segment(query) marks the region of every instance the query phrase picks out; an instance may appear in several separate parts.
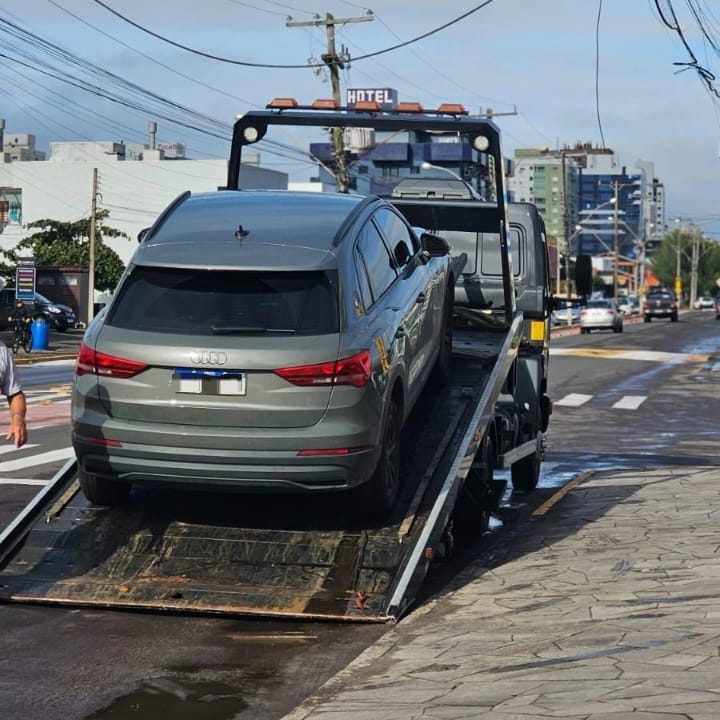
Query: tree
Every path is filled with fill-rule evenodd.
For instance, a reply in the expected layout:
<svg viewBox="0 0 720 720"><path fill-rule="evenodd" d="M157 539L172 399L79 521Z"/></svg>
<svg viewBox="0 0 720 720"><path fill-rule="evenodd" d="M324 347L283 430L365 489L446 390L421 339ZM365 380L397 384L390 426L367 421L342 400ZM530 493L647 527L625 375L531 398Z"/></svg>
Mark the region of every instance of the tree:
<svg viewBox="0 0 720 720"><path fill-rule="evenodd" d="M691 288L692 258L694 237L692 232L678 229L674 229L666 234L662 242L650 257L653 271L663 286L673 289L678 266L683 289L687 293ZM720 276L720 245L704 237L699 237L697 251L698 262L697 271L697 287L699 295L711 292L716 288L716 281Z"/></svg>
<svg viewBox="0 0 720 720"><path fill-rule="evenodd" d="M89 253L90 217L72 222L65 222L49 219L38 220L25 225L26 229L37 229L38 231L20 241L14 250L4 252L5 257L10 261L10 265L4 264L0 265L0 271L9 281L14 282L14 268L17 264L18 258L31 254L38 266L49 265L89 267ZM129 237L126 233L103 224L110 214L108 210L99 210L96 215L95 256L95 268L94 287L101 291L113 291L124 270L124 265L118 254L103 242L103 237Z"/></svg>

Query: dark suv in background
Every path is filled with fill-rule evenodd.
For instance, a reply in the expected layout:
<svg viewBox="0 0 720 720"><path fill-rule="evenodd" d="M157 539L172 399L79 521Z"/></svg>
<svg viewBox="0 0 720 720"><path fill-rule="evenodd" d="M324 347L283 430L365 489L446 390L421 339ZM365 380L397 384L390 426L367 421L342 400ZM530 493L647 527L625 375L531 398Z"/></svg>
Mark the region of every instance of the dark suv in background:
<svg viewBox="0 0 720 720"><path fill-rule="evenodd" d="M70 327L74 327L76 323L75 313L71 307L53 301L36 291L34 300L28 300L24 302L33 316L43 315L52 330L64 332ZM13 286L0 291L0 328L5 329L10 326L8 318L12 315L15 306L16 290Z"/></svg>
<svg viewBox="0 0 720 720"><path fill-rule="evenodd" d="M677 322L678 318L678 304L676 295L670 290L657 288L649 291L643 304L643 316L644 322L648 323L654 318L670 318L671 322Z"/></svg>

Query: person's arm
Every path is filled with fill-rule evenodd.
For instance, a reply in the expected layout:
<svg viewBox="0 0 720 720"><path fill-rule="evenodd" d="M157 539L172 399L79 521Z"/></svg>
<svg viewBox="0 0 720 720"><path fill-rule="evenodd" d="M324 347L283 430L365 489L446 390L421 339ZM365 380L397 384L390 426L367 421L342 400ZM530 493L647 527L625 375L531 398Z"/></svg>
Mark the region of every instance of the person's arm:
<svg viewBox="0 0 720 720"><path fill-rule="evenodd" d="M27 407L24 392L20 391L8 397L9 408L10 412L10 420L6 439L10 440L14 440L15 446L19 448L26 443L27 439L26 417Z"/></svg>

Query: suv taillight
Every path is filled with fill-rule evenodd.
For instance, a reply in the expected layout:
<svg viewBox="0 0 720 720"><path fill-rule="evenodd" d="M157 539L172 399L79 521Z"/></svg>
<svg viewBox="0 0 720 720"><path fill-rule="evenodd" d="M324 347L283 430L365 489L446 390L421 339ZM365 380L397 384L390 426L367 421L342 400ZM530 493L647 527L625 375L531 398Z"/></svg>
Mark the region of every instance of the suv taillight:
<svg viewBox="0 0 720 720"><path fill-rule="evenodd" d="M351 385L358 388L365 387L370 379L372 363L370 352L366 350L353 356L335 361L317 364L291 367L278 369L273 371L279 376L291 383L300 386L318 386Z"/></svg>
<svg viewBox="0 0 720 720"><path fill-rule="evenodd" d="M77 375L91 374L109 377L122 378L130 378L145 370L148 366L141 362L118 357L96 351L82 342L79 351L75 371Z"/></svg>

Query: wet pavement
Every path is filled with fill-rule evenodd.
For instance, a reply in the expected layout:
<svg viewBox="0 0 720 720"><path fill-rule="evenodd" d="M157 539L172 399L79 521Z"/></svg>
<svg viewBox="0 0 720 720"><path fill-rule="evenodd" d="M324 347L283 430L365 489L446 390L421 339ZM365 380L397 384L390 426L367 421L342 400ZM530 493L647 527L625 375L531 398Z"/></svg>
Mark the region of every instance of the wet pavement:
<svg viewBox="0 0 720 720"><path fill-rule="evenodd" d="M510 531L511 537L469 566L442 594L403 620L284 720L465 720L481 717L505 720L564 718L568 720L714 720L720 716L720 547L718 527L720 516L720 466L668 466L649 469L606 470L579 475Z"/></svg>

